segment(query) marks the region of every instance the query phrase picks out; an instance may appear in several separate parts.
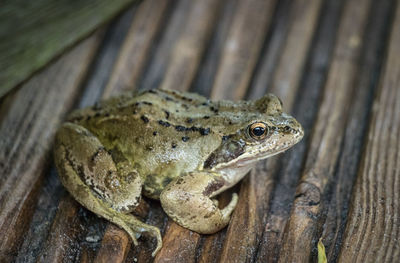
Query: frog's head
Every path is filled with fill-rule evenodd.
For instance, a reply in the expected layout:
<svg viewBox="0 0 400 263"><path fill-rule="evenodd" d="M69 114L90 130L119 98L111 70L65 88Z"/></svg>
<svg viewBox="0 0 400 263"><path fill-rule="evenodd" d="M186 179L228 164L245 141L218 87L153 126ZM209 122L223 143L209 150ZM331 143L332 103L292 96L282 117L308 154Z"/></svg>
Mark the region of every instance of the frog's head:
<svg viewBox="0 0 400 263"><path fill-rule="evenodd" d="M241 121L239 126L228 134L223 137L221 145L209 156L204 165L205 168L223 169L228 168L249 166L258 160L267 158L284 151L288 149L300 141L304 134L303 128L296 119L282 111L282 102L274 95L268 94L260 99L250 102L244 106L240 117Z"/></svg>

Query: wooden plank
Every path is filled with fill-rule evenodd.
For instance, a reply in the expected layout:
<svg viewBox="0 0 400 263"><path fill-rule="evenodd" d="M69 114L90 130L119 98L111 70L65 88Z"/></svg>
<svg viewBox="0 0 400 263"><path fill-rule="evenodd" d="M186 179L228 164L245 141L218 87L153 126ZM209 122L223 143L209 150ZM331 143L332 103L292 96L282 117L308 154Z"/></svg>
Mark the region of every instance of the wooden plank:
<svg viewBox="0 0 400 263"><path fill-rule="evenodd" d="M270 87L278 62L281 56L281 51L285 45L285 42L288 35L288 31L291 24L289 19L290 15L290 9L292 2L291 0L282 0L277 2L277 4L270 30L263 48L262 58L260 60L258 65L255 69L254 75L251 82L251 91L246 96L250 99L256 99L264 95L267 87Z"/></svg>
<svg viewBox="0 0 400 263"><path fill-rule="evenodd" d="M7 261L15 255L22 241L22 237L28 227L37 200L36 195L48 165L49 155L52 138L63 116L73 103L79 91L79 85L88 67L99 42L99 35L95 35L81 44L71 52L62 57L44 71L30 80L17 91L5 98L6 102L2 106L0 110L2 118L0 126L0 161L0 174L4 175L0 179L0 230L2 234L0 238L0 256L2 260Z"/></svg>
<svg viewBox="0 0 400 263"><path fill-rule="evenodd" d="M103 263L112 262L124 262L126 258L128 250L127 248L131 245L130 237L126 234L121 234L121 229L115 225L109 224L106 230L102 240L102 245L94 261L97 262L105 262Z"/></svg>
<svg viewBox="0 0 400 263"><path fill-rule="evenodd" d="M339 161L337 166L332 193L329 203L329 209L326 216L326 220L323 227L322 240L326 250L326 255L330 262L337 262L347 219L350 200L353 190L355 180L361 156L372 106L373 98L376 93L377 82L384 56L381 55L386 46L390 30L389 18L393 18L393 1L374 1L369 16L375 18L370 20L364 39L365 44L363 49L357 81L354 83L355 91L352 97L357 98L352 104L348 113L348 119L345 130L345 137Z"/></svg>
<svg viewBox="0 0 400 263"><path fill-rule="evenodd" d="M105 0L85 1L55 1L41 0L30 2L28 6L25 1L13 1L4 1L0 10L0 97L12 88L19 84L45 65L68 48L85 37L95 29L106 22L130 4L134 2L133 0L118 0L111 3Z"/></svg>
<svg viewBox="0 0 400 263"><path fill-rule="evenodd" d="M379 89L372 110L372 117L369 127L366 144L362 161L352 196L349 217L342 248L339 259L340 262L396 262L400 257L400 247L398 241L400 237L400 159L400 88L400 60L399 56L400 38L400 5L397 5L395 19L392 28L389 46L383 74L379 85Z"/></svg>
<svg viewBox="0 0 400 263"><path fill-rule="evenodd" d="M228 37L225 43L220 64L219 64L212 93L213 99L230 99L243 97L248 86L265 38L276 2L275 0L268 1L256 0L241 0L238 3Z"/></svg>
<svg viewBox="0 0 400 263"><path fill-rule="evenodd" d="M138 8L120 52L109 81L103 95L104 98L109 97L113 94L117 94L127 90L136 88L136 86L144 69L150 54L150 49L155 39L161 28L161 24L164 20L168 10L167 9L172 5L172 1L166 0L159 1L155 0L151 0L149 1L144 1Z"/></svg>
<svg viewBox="0 0 400 263"><path fill-rule="evenodd" d="M297 95L297 87L299 86L303 71L306 61L308 52L310 49L310 44L317 26L317 20L319 16L319 12L322 4L322 0L297 0L292 3L293 5L290 11L290 16L289 18L292 22L288 32L288 36L285 45L281 51L281 56L276 69L269 91L277 96L285 102L285 110L290 111Z"/></svg>
<svg viewBox="0 0 400 263"><path fill-rule="evenodd" d="M277 170L278 160L276 157L264 162L259 163L256 168L251 172L251 176L245 180L241 186L239 203L233 214L231 221L228 228L220 258L220 262L231 262L235 261L242 262L248 261L253 259L258 246L258 241L261 238L263 225L262 221L269 202L269 197L274 185L274 176ZM285 110L290 112L294 101L292 98L297 92L300 80L300 75L303 71L307 56L307 51L310 47L311 40L313 36L322 1L309 1L306 3L302 0L294 2L290 9L290 25L287 40L282 51L283 55L277 65L277 71L274 78L278 80L285 71L286 79L291 85L285 89L285 92L280 92L280 97L285 103ZM278 93L283 89L279 83L274 83L273 87L269 91L273 93ZM290 54L292 58L288 59L285 54ZM298 45L294 45L295 38ZM266 82L263 87L268 87ZM296 32L303 32L300 35ZM300 50L303 52L295 52Z"/></svg>
<svg viewBox="0 0 400 263"><path fill-rule="evenodd" d="M42 248L42 252L37 259L37 262L61 262L67 259L71 261L75 259L76 254L74 250L74 240L76 240L78 236L83 234L79 226L82 222L77 215L79 207L74 199L70 195L66 193L66 198L61 199L58 207L59 211L56 216L53 222L49 233L50 233L45 243Z"/></svg>
<svg viewBox="0 0 400 263"><path fill-rule="evenodd" d="M256 257L256 262L275 262L278 260L280 249L282 245L283 232L290 215L290 211L295 194L295 189L300 176L302 166L306 157L315 117L318 111L318 105L320 101L320 97L327 73L327 69L330 63L332 51L336 33L337 23L340 17L340 12L343 4L339 1L327 1L322 8L322 13L318 22L319 28L316 33L316 36L311 47L310 57L297 96L293 109L293 114L302 125L305 131L305 135L302 141L290 150L282 157L274 188L271 195L270 206L265 214L265 226L262 238L259 245Z"/></svg>
<svg viewBox="0 0 400 263"><path fill-rule="evenodd" d="M54 211L60 201L64 203L67 198L65 188L61 185L54 165L52 165L50 173L48 173L38 196L39 201L33 216L33 220L25 237L24 242L18 254L17 262L35 261L38 253L46 252L48 250L47 254L54 253L59 254L58 249L64 249L56 245L63 241L54 240L46 243L47 247L43 250L43 246L50 231L49 227L50 223L44 225L43 222L51 222L58 213L67 214L73 213L79 206L76 202L72 202L70 206L64 206L57 210L57 214ZM82 97L79 102L79 107L91 105L99 99L100 95L106 84L108 77L107 72L111 72L112 67L124 35L127 31L132 18L133 10L129 10L117 20L112 23L104 34L105 41L99 48L95 58L91 64L88 76L85 76L84 90L81 95ZM96 242L102 235L104 227L104 222L89 212L75 214L81 224L74 226L78 229L70 231L78 231L83 234L76 236L72 243L74 248L81 246L79 249L69 249L66 257L73 258L82 253L82 257L93 260L93 252L100 243ZM59 220L57 228L72 229L68 226L63 226L59 224L68 224L67 220ZM97 229L98 233L92 233ZM62 234L59 238L63 238Z"/></svg>
<svg viewBox="0 0 400 263"><path fill-rule="evenodd" d="M191 90L196 93L201 94L205 96L210 96L212 88L218 65L220 61L221 53L222 50L227 37L228 36L231 23L235 14L235 9L237 5L238 0L220 0L224 3L221 3L222 7L218 18L218 22L214 24L214 28L212 37L205 53L202 60L201 65L193 82Z"/></svg>
<svg viewBox="0 0 400 263"><path fill-rule="evenodd" d="M316 234L318 230L318 220L323 207L323 201L328 191L328 183L332 180L339 155L340 147L344 137L344 130L336 127L345 127L346 123L347 110L352 102L352 97L348 95L353 89L353 84L358 68L358 61L361 49L361 42L367 20L369 7L371 2L367 0L345 1L344 12L339 29L339 33L330 70L310 143L310 147L302 176L296 190L295 198L291 213L290 219L286 225L283 242L278 262L288 262L292 261L305 262L310 260L311 252L316 245Z"/></svg>
<svg viewBox="0 0 400 263"><path fill-rule="evenodd" d="M190 87L198 68L202 56L206 46L209 41L217 15L220 9L222 1L218 0L203 0L201 4L197 4L193 5L188 14L189 19L187 21L183 31L172 52L172 56L167 68L167 70L161 86L162 89L171 89L186 90Z"/></svg>
<svg viewBox="0 0 400 263"><path fill-rule="evenodd" d="M140 79L138 87L141 89L150 89L159 87L167 69L167 66L170 60L171 52L172 49L180 35L186 22L191 5L193 4L192 1L179 0L175 0L175 4L173 10L164 24L166 25L161 34L157 39L152 48L150 60Z"/></svg>

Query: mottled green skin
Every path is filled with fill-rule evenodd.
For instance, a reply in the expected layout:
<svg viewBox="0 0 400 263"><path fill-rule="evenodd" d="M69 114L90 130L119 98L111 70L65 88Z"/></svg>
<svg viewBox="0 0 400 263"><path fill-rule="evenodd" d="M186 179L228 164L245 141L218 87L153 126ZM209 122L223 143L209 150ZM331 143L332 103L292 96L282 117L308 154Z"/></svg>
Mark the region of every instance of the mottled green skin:
<svg viewBox="0 0 400 263"><path fill-rule="evenodd" d="M161 237L158 230L141 222L132 216L124 215L138 204L142 191L146 196L160 200L166 213L181 225L201 233L213 233L225 226L237 202L236 194L229 205L223 209L219 209L212 197L237 183L248 171L256 161L283 151L297 143L303 137L303 130L296 120L283 112L280 100L272 95L267 95L255 101L223 101L213 102L201 96L190 93L162 90L152 90L139 93L129 93L72 113L57 135L55 157L61 180L74 197L87 208L124 228L135 239L135 233L151 232L158 238L159 244L156 250L160 248ZM250 135L249 128L252 124L261 122L267 126L268 134L262 139L256 139Z"/></svg>

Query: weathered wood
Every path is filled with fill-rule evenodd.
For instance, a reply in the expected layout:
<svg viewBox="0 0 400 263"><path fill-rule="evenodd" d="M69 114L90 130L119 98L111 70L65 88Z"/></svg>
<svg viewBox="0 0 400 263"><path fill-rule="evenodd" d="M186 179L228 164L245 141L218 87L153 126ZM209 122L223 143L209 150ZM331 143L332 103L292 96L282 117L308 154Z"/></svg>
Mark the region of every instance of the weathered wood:
<svg viewBox="0 0 400 263"><path fill-rule="evenodd" d="M305 69L304 76L296 101L292 111L294 115L302 125L305 130L305 135L302 141L290 150L283 156L277 176L270 203L272 204L265 213L266 218L265 227L262 239L258 248L256 259L257 262L277 262L282 242L283 232L290 215L290 210L295 194L295 189L300 176L302 166L305 159L315 117L317 113L321 90L324 84L330 60L336 33L337 23L339 19L342 5L340 1L328 1L323 5L321 16L320 25L310 52L309 66Z"/></svg>
<svg viewBox="0 0 400 263"><path fill-rule="evenodd" d="M150 59L147 66L140 79L138 87L141 89L146 89L157 88L159 87L167 69L167 66L170 60L171 52L184 27L181 25L185 25L190 9L193 4L192 1L179 0L175 0L175 6L165 22L165 26L162 31L162 34L157 38L155 43L154 43Z"/></svg>
<svg viewBox="0 0 400 263"><path fill-rule="evenodd" d="M329 208L323 228L322 239L324 245L327 249L326 252L328 259L332 262L336 262L342 242L342 236L344 232L347 218L350 199L353 189L354 182L356 177L368 123L367 122L371 111L373 98L378 81L377 74L380 70L383 59L383 51L386 46L388 37L390 31L389 22L393 12L393 1L378 1L373 3L369 17L375 18L369 21L369 24L362 42L365 43L363 49L360 62L360 68L357 79L354 84L355 90L352 96L356 98L353 102L348 113L348 118L345 130L345 136L343 146L335 175L332 193L329 203Z"/></svg>
<svg viewBox="0 0 400 263"><path fill-rule="evenodd" d="M188 14L188 18L183 31L180 37L175 44L168 67L160 88L165 89L170 89L187 90L190 86L194 78L199 66L201 57L205 50L206 45L209 41L214 24L222 2L219 0L204 0L196 3L192 6ZM203 21L200 24L199 21Z"/></svg>
<svg viewBox="0 0 400 263"><path fill-rule="evenodd" d="M217 68L220 61L221 54L224 44L229 33L230 26L233 18L235 14L235 10L238 0L222 0L221 6L222 5L218 20L213 26L213 33L209 44L203 57L201 65L193 82L191 90L205 96L210 96Z"/></svg>
<svg viewBox="0 0 400 263"><path fill-rule="evenodd" d="M241 186L239 203L233 215L228 228L220 260L222 262L245 262L253 259L261 237L263 224L262 221L269 202L270 193L274 187L273 178L277 170L278 158L273 158L265 162L261 162ZM321 3L321 1L308 2L307 6L301 1L295 1L291 7L289 34L281 54L291 54L290 60L283 55L277 66L276 82L282 75L281 71L286 73L285 79L291 84L283 92L280 84L274 82L272 88L268 90L275 94L280 92L281 98L285 103L285 110L290 111L294 100L292 98L297 92L300 74L303 72L306 56L314 31L315 20L317 19ZM292 35L296 37L298 44L294 45ZM293 32L302 32L301 36ZM244 235L237 235L238 232L244 233ZM267 83L263 84L266 90ZM301 50L304 52L295 52ZM301 6L306 9L299 8Z"/></svg>
<svg viewBox="0 0 400 263"><path fill-rule="evenodd" d="M400 159L399 155L400 145L400 59L398 55L400 44L400 5L397 5L395 19L392 28L389 47L382 77L379 86L378 93L374 102L372 116L368 132L367 139L362 161L352 196L348 223L346 229L342 248L339 259L340 262L394 262L400 259L400 248L399 244L400 232Z"/></svg>
<svg viewBox="0 0 400 263"><path fill-rule="evenodd" d="M56 1L40 0L28 3L27 5L25 1L16 1L3 1L0 11L0 97L8 91L25 80L35 72L40 69L55 57L59 55L69 47L85 37L100 25L106 23L121 10L134 2L133 0L119 0L111 2L102 0L88 1Z"/></svg>
<svg viewBox="0 0 400 263"><path fill-rule="evenodd" d="M255 99L268 92L278 94L284 103L285 112L290 111L305 128L305 138L288 152L260 163L241 183L217 197L222 208L230 201L232 192L239 192L239 202L228 227L213 235L200 235L179 226L166 216L158 202L146 198L134 212L144 221L161 229L165 246L155 258L150 257L155 245L154 239L145 234L140 237L138 246L134 246L124 231L80 206L68 195L58 180L54 166L47 166L51 134L38 155L24 154L26 162L42 157L36 180L19 182L20 190L2 187L4 178L0 176L0 199L3 188L12 196L16 192L27 192L19 204L15 213L0 222L0 228L11 220L19 229L6 230L24 239L9 236L9 240L18 240L6 259L15 262L226 262L244 262L311 261L315 260L316 242L321 236L330 261L336 262L340 252L342 261L394 261L399 257L398 246L394 240L398 239L398 201L396 174L384 168L396 171L396 137L387 135L397 133L398 127L381 116L394 116L387 119L399 119L398 91L395 84L398 65L389 61L395 49L391 44L384 76L378 94L374 92L387 45L387 37L399 23L392 24L397 0L372 1L368 0L334 1L304 0L261 1L251 0L192 1L178 0L149 1L129 11L97 39L104 42L92 50L97 56L85 54L88 60L84 67L78 62L82 72L74 87L59 93L65 97L45 108L60 122L65 112L73 103L79 107L90 105L100 98L126 89L167 87L195 91L214 98ZM7 138L4 150L22 154L10 141L27 136L35 134L36 121L44 122L43 115L24 110L30 122L13 122L9 120L23 96L15 91L0 102L0 124L5 123L15 132ZM364 156L357 182L364 192L352 187L363 148ZM35 94L40 104L51 89L46 81L45 92ZM376 107L368 131L367 127L374 95ZM10 163L12 172L19 172L24 162ZM341 248L346 220L351 231L345 235L346 247ZM306 188L313 184L322 192L313 199L313 189ZM226 52L232 43L240 46L236 53ZM372 177L378 187L364 187ZM347 208L352 193L352 209L349 214ZM374 165L376 172L369 172L367 165ZM378 236L373 239L372 231L377 231ZM4 209L0 201L0 217ZM340 19L340 32L336 33ZM388 228L380 227L384 221ZM39 139L40 148L44 140ZM256 1L260 8L254 8ZM0 154L1 165L4 159Z"/></svg>
<svg viewBox="0 0 400 263"><path fill-rule="evenodd" d="M119 48L121 40L121 36L125 31L126 26L130 19L133 10L130 10L114 23L110 27L105 34L101 33L101 37L107 37L106 44L99 48L100 55L97 56L89 72L90 76L88 80L84 85L85 88L82 99L78 102L80 107L90 105L97 101L102 90L104 89L107 79L104 75L107 70L111 71L111 67L116 56L116 52ZM62 226L62 224L70 224L65 220L60 220L57 227L63 229L70 229L70 231L79 231L88 236L81 235L77 236L73 242L75 249L69 251L68 257L79 257L80 252L83 262L86 255L87 260L93 260L93 248L100 245L94 241L89 242L91 245L88 251L85 241L87 239L98 239L102 236L104 225L104 220L92 220L98 217L88 212L88 215L76 214L76 208L80 206L76 202L72 202L70 206L64 206L56 212L59 214L72 214L75 210L75 216L79 218L81 224L75 225L76 229L72 229L68 226ZM25 240L23 246L25 253L20 253L19 262L26 262L24 255L28 254L31 257L35 257L39 252L48 254L50 253L60 254L59 250L64 248L56 245L62 241L56 240L57 236L53 237L52 243L47 241L47 246L42 248L44 242L40 239L45 239L49 230L46 228L42 228L38 222L33 222L30 227L29 232L29 236ZM54 165L44 185L44 191L40 193L38 198L46 200L46 207L38 207L35 212L34 217L42 218L51 222L53 218L46 210L51 208L57 205L60 195L64 194L65 197L60 200L63 202L69 197L65 195L65 190L60 184ZM87 231L89 229L99 229L97 233L93 234ZM57 238L63 239L62 235ZM80 250L75 248L80 246ZM82 228L86 231L81 231Z"/></svg>
<svg viewBox="0 0 400 263"><path fill-rule="evenodd" d="M342 19L339 30L338 39L319 111L312 135L310 147L302 176L296 190L296 194L289 221L286 226L279 261L284 262L292 261L305 262L310 260L311 252L316 246L317 241L316 234L319 227L318 222L323 206L323 202L328 190L328 184L333 178L335 169L344 135L344 129L337 129L346 125L347 110L352 102L349 94L353 89L353 83L358 67L358 61L361 49L361 42L367 20L367 16L371 1L366 0L355 0L346 2Z"/></svg>
<svg viewBox="0 0 400 263"><path fill-rule="evenodd" d="M215 99L226 99L239 98L243 97L248 86L255 66L262 47L275 5L275 0L268 1L258 0L239 0L231 26L230 31L223 48L221 61L218 67L213 89L212 96Z"/></svg>
<svg viewBox="0 0 400 263"><path fill-rule="evenodd" d="M172 1L164 0L159 1L155 0L151 0L149 1L145 1L138 6L130 28L120 52L109 81L103 95L104 98L111 96L113 94L121 93L123 91L136 88L136 86L141 74L144 70L144 66L150 54L150 50L155 38L160 31L161 25L167 12L167 8L172 5Z"/></svg>
<svg viewBox="0 0 400 263"><path fill-rule="evenodd" d="M250 90L246 96L250 99L255 99L264 95L267 87L269 87L272 82L273 77L276 70L276 66L281 56L281 51L285 45L287 34L290 24L289 13L290 15L290 9L292 2L291 0L282 0L277 2L277 3L272 24L265 43L258 66L255 69L254 75L251 82Z"/></svg>
<svg viewBox="0 0 400 263"><path fill-rule="evenodd" d="M83 86L83 90L78 107L80 108L90 106L99 100L104 92L110 79L110 76L116 63L118 56L121 51L121 47L131 26L134 16L138 8L140 6L135 6L129 9L111 23L105 30L104 40L99 48L99 50L92 64L86 80Z"/></svg>
<svg viewBox="0 0 400 263"><path fill-rule="evenodd" d="M6 261L16 255L18 248L22 242L21 238L28 226L37 200L36 195L49 161L49 154L52 138L63 116L72 104L78 92L79 83L81 82L99 42L98 34L83 43L71 52L64 56L40 74L33 78L13 94L9 94L11 102L2 104L8 108L2 107L0 115L4 116L0 125L0 157L1 163L0 168L2 176L0 180L0 224L1 238L0 257Z"/></svg>
<svg viewBox="0 0 400 263"><path fill-rule="evenodd" d="M112 262L124 262L127 255L128 249L127 249L131 244L131 240L129 236L125 233L121 235L121 229L115 225L109 224L106 230L102 240L102 246L97 255L94 262L105 262L103 263Z"/></svg>
<svg viewBox="0 0 400 263"><path fill-rule="evenodd" d="M53 221L49 236L42 248L42 252L36 262L61 262L66 259L71 261L76 260L74 250L74 242L80 234L82 234L79 228L79 224L81 223L80 219L77 215L79 207L70 195L68 193L66 197L61 200L58 207L59 211Z"/></svg>
<svg viewBox="0 0 400 263"><path fill-rule="evenodd" d="M305 63L306 63L307 55L310 48L310 44L317 26L317 20L319 16L319 11L322 4L322 0L297 0L293 2L288 19L291 21L291 25L287 33L288 35L284 46L281 52L281 56L276 66L276 70L269 91L281 98L281 100L285 101L285 110L290 111L293 104L294 104L297 93L295 88L299 86Z"/></svg>

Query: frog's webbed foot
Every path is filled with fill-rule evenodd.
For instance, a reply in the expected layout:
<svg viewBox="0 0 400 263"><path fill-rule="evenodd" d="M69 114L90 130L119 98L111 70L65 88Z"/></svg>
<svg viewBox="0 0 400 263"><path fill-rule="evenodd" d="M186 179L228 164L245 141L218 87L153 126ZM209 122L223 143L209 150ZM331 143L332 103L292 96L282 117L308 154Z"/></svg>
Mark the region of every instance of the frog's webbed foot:
<svg viewBox="0 0 400 263"><path fill-rule="evenodd" d="M157 242L157 246L152 253L153 258L162 247L162 239L160 231L158 228L144 223L140 221L130 214L124 214L120 213L118 214L114 214L109 220L124 229L131 237L135 245L139 245L136 238L139 233L144 233L144 232L148 233L151 237L156 238Z"/></svg>
<svg viewBox="0 0 400 263"><path fill-rule="evenodd" d="M211 199L220 188L224 186L225 182L221 176L217 174L204 172L193 172L181 177L175 178L164 190L160 196L160 201L165 212L174 220L179 224L198 233L209 234L215 233L224 227L229 223L230 216L237 204L238 198L237 194L233 194L231 201L225 208L219 209L215 200Z"/></svg>
<svg viewBox="0 0 400 263"><path fill-rule="evenodd" d="M153 254L155 255L162 245L162 239L159 229L153 226L145 224L129 213L139 203L141 194L142 184L140 176L134 171L127 169L131 166L123 164L116 165L110 153L109 154L100 141L88 130L81 126L70 123L66 123L61 128L56 135L55 152L55 161L63 184L74 198L82 205L96 214L103 217L124 229L131 237L135 245L138 245L137 239L141 233L147 232L153 237L157 238L157 246Z"/></svg>

